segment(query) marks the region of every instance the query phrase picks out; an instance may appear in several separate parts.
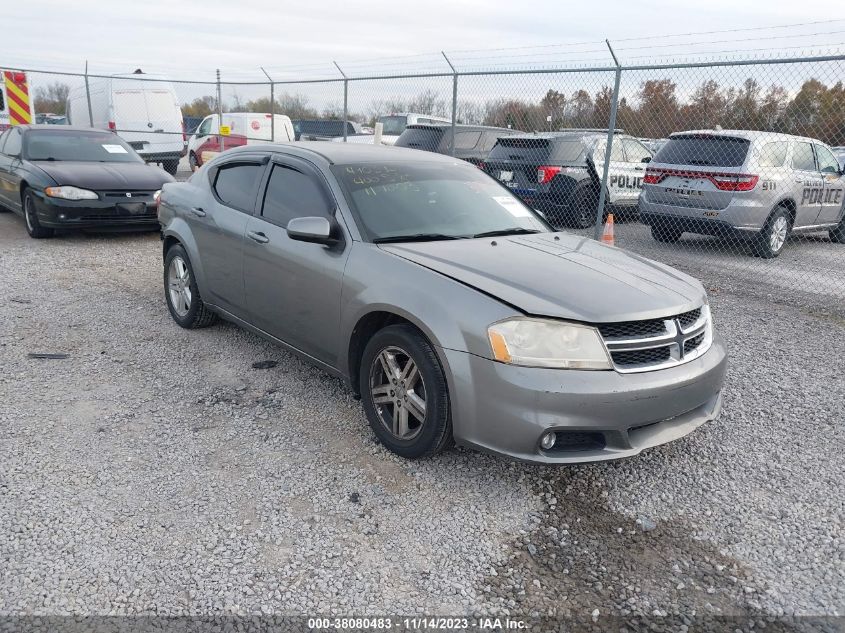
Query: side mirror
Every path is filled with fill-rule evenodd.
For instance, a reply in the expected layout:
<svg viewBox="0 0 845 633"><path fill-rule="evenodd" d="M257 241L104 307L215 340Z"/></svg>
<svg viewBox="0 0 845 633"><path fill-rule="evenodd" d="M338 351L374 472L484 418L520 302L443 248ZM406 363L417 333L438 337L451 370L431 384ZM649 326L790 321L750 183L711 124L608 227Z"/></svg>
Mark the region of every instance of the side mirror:
<svg viewBox="0 0 845 633"><path fill-rule="evenodd" d="M325 217L299 217L289 221L287 227L287 233L290 239L304 242L320 244L327 246L331 246L336 244L340 241L337 236L337 229L331 220Z"/></svg>
<svg viewBox="0 0 845 633"><path fill-rule="evenodd" d="M648 156L646 157L644 157L641 162L644 163L648 163L652 161L652 157Z"/></svg>

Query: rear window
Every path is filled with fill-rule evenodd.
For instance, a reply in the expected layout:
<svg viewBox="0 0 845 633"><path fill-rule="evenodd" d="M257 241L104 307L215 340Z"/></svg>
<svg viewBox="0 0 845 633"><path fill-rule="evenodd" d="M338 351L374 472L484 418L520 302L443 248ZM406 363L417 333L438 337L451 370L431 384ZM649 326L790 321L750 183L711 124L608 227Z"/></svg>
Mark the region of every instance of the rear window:
<svg viewBox="0 0 845 633"><path fill-rule="evenodd" d="M491 152L489 160L505 160L535 162L568 163L579 162L583 159L584 145L580 140L560 140L541 138L510 137L512 138L501 138Z"/></svg>
<svg viewBox="0 0 845 633"><path fill-rule="evenodd" d="M445 129L429 128L417 128L411 127L405 129L395 143L396 146L420 149L427 151L436 152L443 138Z"/></svg>
<svg viewBox="0 0 845 633"><path fill-rule="evenodd" d="M235 163L221 166L215 179L214 188L215 192L223 204L245 212L251 212L257 192L259 178L262 174L264 169L262 165L248 163L244 164Z"/></svg>
<svg viewBox="0 0 845 633"><path fill-rule="evenodd" d="M383 127L382 132L385 135L401 135L405 130L407 123L407 116L394 116L386 116L380 117L378 121L381 122Z"/></svg>
<svg viewBox="0 0 845 633"><path fill-rule="evenodd" d="M750 144L749 140L734 137L720 136L697 136L677 136L670 138L666 144L660 149L654 159L655 162L676 165L693 165L727 167L739 167L744 163Z"/></svg>

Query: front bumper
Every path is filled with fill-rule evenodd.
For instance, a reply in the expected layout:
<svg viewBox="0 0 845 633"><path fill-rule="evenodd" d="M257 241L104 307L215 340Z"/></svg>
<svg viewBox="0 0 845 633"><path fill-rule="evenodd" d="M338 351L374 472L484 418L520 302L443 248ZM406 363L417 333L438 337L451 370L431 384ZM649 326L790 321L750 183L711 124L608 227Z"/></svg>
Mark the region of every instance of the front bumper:
<svg viewBox="0 0 845 633"><path fill-rule="evenodd" d="M124 203L102 200L84 200L74 201L48 197L41 193L36 196L36 213L40 224L46 228L89 229L108 227L158 227L157 212L153 200L142 200Z"/></svg>
<svg viewBox="0 0 845 633"><path fill-rule="evenodd" d="M635 455L645 449L683 437L704 423L717 417L721 407L721 391L727 364L726 350L720 337L716 336L710 350L698 359L669 369L625 375L612 371L580 371L517 367L496 362L463 352L443 350L451 376L450 387L454 434L457 443L528 462L547 463L575 463L613 459ZM550 430L558 433L559 442L555 448L546 451L540 447L540 438Z"/></svg>

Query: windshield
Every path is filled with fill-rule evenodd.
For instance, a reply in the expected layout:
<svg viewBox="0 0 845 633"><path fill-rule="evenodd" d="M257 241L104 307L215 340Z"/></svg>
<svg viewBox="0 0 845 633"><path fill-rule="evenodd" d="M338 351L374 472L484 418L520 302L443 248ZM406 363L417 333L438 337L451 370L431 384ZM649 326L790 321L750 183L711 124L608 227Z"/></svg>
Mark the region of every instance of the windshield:
<svg viewBox="0 0 845 633"><path fill-rule="evenodd" d="M333 171L366 238L372 241L398 241L419 236L423 239L443 239L471 237L490 232L546 232L551 230L539 216L494 180L476 168L462 165L431 163L384 162L333 166Z"/></svg>
<svg viewBox="0 0 845 633"><path fill-rule="evenodd" d="M691 136L674 136L667 141L654 157L654 162L676 165L692 165L730 167L739 167L744 163L750 144L748 140L734 137L720 136L689 135Z"/></svg>
<svg viewBox="0 0 845 633"><path fill-rule="evenodd" d="M95 131L57 129L48 131L30 130L25 137L24 155L28 160L85 161L110 162L143 162L133 149L115 134Z"/></svg>
<svg viewBox="0 0 845 633"><path fill-rule="evenodd" d="M381 116L378 121L383 125L382 133L385 135L400 135L405 129L407 125L407 116L396 116L392 115L390 116Z"/></svg>

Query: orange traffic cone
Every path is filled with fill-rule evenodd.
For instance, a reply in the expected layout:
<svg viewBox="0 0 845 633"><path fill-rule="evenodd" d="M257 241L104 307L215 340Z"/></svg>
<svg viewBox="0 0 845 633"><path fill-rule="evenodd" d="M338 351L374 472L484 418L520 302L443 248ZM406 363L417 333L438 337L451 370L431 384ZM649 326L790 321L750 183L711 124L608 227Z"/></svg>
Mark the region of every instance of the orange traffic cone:
<svg viewBox="0 0 845 633"><path fill-rule="evenodd" d="M608 214L608 215L600 241L605 244L612 246L614 246L614 217L612 213Z"/></svg>

